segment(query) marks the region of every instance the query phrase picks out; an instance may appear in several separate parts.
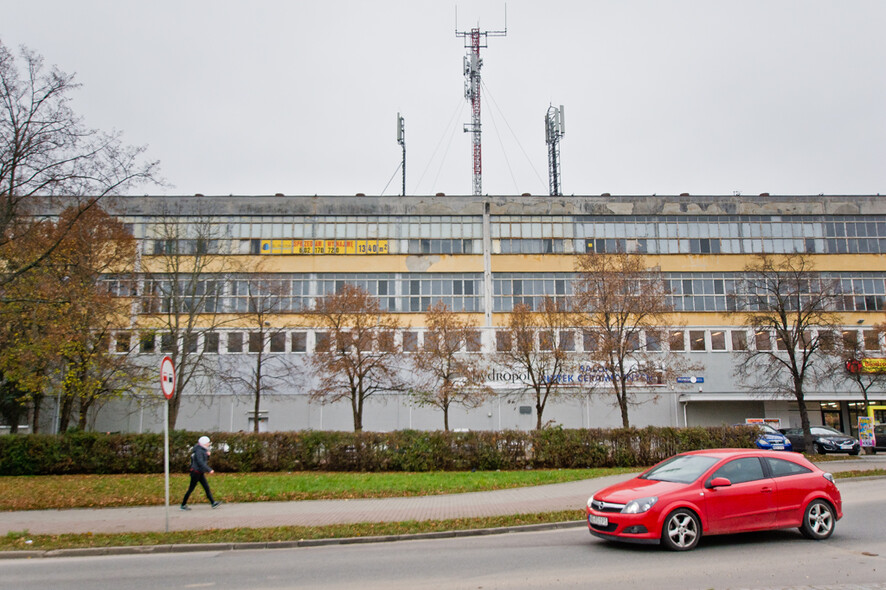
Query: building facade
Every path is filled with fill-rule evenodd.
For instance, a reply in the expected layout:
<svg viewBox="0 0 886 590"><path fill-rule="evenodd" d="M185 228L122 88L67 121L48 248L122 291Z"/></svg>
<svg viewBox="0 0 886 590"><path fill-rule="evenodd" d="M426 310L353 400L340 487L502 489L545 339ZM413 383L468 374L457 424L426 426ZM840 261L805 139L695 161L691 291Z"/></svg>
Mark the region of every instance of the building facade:
<svg viewBox="0 0 886 590"><path fill-rule="evenodd" d="M823 279L836 280L840 291L837 305L844 341L855 341L867 356L882 356L885 342L873 326L883 322L886 305L886 203L878 196L656 196L602 196L262 196L116 197L102 199L102 206L127 224L138 242L139 259L134 274L107 276L107 287L123 296L138 294L129 326L120 328L114 348L123 352L137 345L139 363L155 364L172 345L160 330L151 331L151 317L165 312L163 294L175 288L165 261L172 255L202 255L213 260L201 272L202 293L214 294L205 312L216 320L215 328L189 344L214 363L246 372L260 353L280 365L283 376L264 398L257 416L248 392L221 386L209 378L195 380L184 394L177 427L202 430L251 430L256 419L265 430L352 429L350 405L311 403L306 393L312 388L306 363L319 338L304 315L318 297L335 292L344 283L357 284L379 300L383 310L396 314L403 327L396 340L406 351L422 346L425 309L439 300L473 320L479 335L473 355L495 352L497 335L516 303L537 309L545 296L570 301L576 276L575 256L589 251L638 253L663 273L679 326L664 343L648 334L638 344L653 352L663 347L682 354L702 369L656 387L637 387L638 405L631 409L631 424L666 426L733 424L752 418L780 419L782 426L800 425L795 401L772 392L751 390L735 378L736 362L750 347L771 346L768 335L752 333L744 321L748 294L741 291L746 266L759 254L807 253ZM478 409L453 411L449 426L460 429L527 429L535 427L534 406L519 395L521 375L504 367L491 367L488 380L496 395ZM570 428L621 426L619 411L599 388L583 388L581 372L573 377L575 395L555 401L545 410L544 421ZM390 392L374 396L365 411L364 430L442 429L441 412L412 405L405 394ZM849 380L836 378L807 392L812 423L825 423L852 433L862 394ZM160 430L161 407L156 399L135 396L105 404L93 417L96 429L112 431ZM260 329L245 319L253 308L251 280L259 274L272 284L273 308L264 321L271 337L255 338ZM579 357L590 345L579 328L562 332L559 340ZM884 403L886 392L876 388L868 393L872 401Z"/></svg>

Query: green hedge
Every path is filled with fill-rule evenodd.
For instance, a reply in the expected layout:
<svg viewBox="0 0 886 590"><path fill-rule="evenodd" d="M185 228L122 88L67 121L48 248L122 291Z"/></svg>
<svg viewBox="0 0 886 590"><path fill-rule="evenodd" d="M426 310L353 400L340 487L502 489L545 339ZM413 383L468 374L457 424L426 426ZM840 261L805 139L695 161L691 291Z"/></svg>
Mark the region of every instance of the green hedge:
<svg viewBox="0 0 886 590"><path fill-rule="evenodd" d="M213 444L211 464L218 472L356 471L510 470L532 468L639 467L650 465L677 453L696 449L726 447L753 447L758 432L753 427L719 427L616 429L589 429L567 430L558 427L539 431L514 431L428 432L408 430L383 433L369 432L358 433L313 431L263 433L210 433ZM163 434L112 434L73 432L62 435L0 435L0 475L106 474L115 473L163 473ZM191 448L202 433L175 431L170 434L170 471L187 472Z"/></svg>

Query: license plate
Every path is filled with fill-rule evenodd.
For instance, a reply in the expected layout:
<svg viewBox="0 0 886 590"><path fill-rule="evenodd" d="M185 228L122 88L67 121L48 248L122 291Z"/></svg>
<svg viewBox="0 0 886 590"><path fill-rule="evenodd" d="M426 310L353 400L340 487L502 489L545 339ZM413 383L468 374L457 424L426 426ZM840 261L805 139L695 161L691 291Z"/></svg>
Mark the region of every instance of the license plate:
<svg viewBox="0 0 886 590"><path fill-rule="evenodd" d="M853 445L851 444L842 444L841 447L841 449L847 449L851 450L853 447Z"/></svg>
<svg viewBox="0 0 886 590"><path fill-rule="evenodd" d="M589 515L588 520L591 525L602 526L608 526L609 522L607 517L603 517L594 515Z"/></svg>
<svg viewBox="0 0 886 590"><path fill-rule="evenodd" d="M784 445L782 444L773 444L772 447L773 450L784 450Z"/></svg>

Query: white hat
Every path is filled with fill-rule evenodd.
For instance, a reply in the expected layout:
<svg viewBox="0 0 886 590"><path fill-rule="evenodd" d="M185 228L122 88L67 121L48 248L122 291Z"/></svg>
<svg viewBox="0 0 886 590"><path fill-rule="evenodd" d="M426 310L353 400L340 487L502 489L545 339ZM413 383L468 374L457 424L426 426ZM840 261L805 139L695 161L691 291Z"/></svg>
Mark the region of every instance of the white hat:
<svg viewBox="0 0 886 590"><path fill-rule="evenodd" d="M199 444L205 448L208 448L210 445L210 441L209 437L205 436L201 436L198 440L198 444Z"/></svg>

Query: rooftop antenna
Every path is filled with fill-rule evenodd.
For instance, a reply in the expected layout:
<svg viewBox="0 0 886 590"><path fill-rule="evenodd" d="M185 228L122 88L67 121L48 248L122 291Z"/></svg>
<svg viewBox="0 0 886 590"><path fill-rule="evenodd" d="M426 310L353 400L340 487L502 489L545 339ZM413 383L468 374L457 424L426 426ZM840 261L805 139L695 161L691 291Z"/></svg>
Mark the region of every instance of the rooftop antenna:
<svg viewBox="0 0 886 590"><path fill-rule="evenodd" d="M505 25L504 30L492 31L480 31L479 27L473 28L469 31L458 31L457 8L456 6L456 36L464 38L464 46L468 50L464 60L465 90L465 99L471 103L472 111L471 123L464 126L464 132L472 133L473 167L473 195L482 195L481 122L481 103L480 96L482 59L480 57L480 48L488 48L487 41L488 36L506 36L507 32L506 16L507 12L505 7Z"/></svg>
<svg viewBox="0 0 886 590"><path fill-rule="evenodd" d="M564 108L562 104L558 109L549 105L545 118L545 138L548 148L549 188L550 196L560 196L562 192L560 181L560 147L559 149L560 140L565 133L564 114Z"/></svg>
<svg viewBox="0 0 886 590"><path fill-rule="evenodd" d="M405 120L398 112L397 117L397 142L402 148L402 160L401 164L402 170L402 189L401 196L405 196L406 190L406 157L405 134Z"/></svg>

